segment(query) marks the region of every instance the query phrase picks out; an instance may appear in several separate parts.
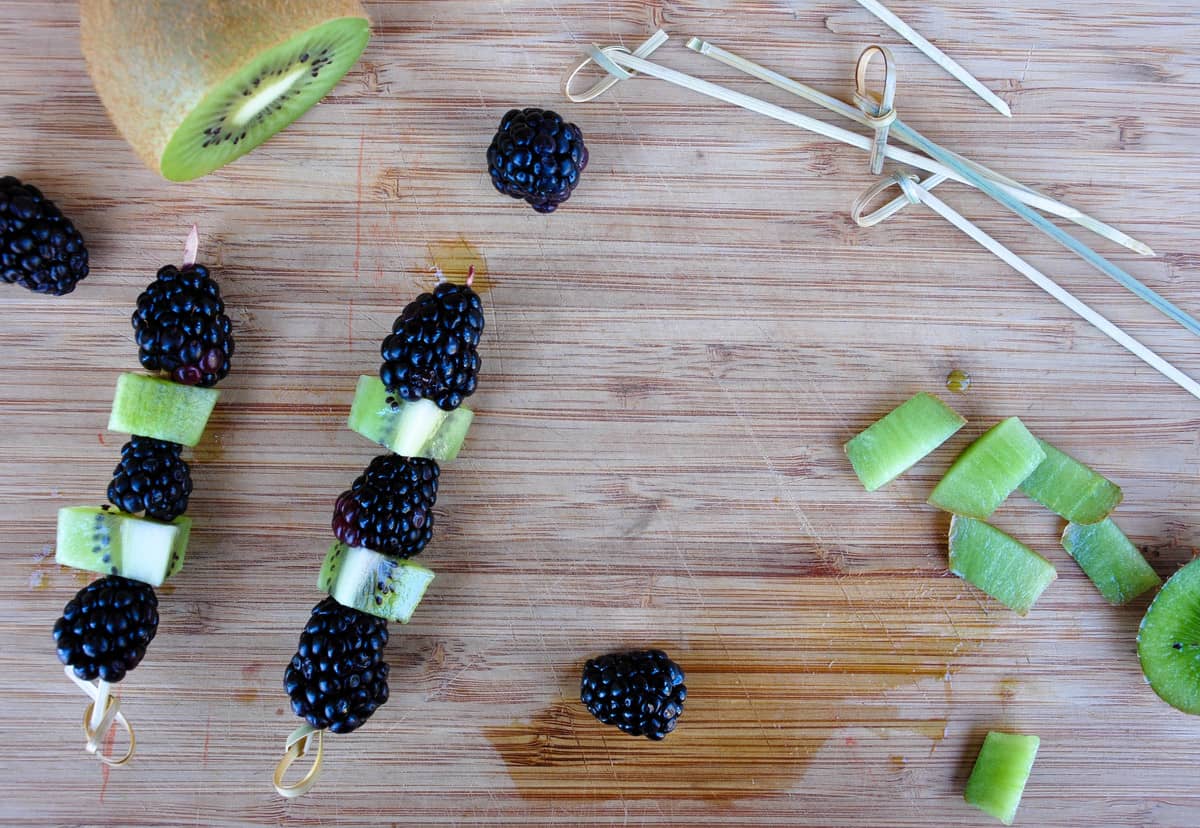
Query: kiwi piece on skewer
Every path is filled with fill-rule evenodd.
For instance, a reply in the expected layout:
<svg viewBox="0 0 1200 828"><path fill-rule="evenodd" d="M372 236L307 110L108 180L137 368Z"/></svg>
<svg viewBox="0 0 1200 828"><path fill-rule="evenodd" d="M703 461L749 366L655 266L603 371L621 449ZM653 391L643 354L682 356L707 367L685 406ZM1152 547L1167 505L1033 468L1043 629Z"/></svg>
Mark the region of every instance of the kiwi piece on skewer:
<svg viewBox="0 0 1200 828"><path fill-rule="evenodd" d="M143 160L167 179L181 181L198 178L249 152L307 111L357 62L370 36L369 19L357 0L101 0L81 0L81 43L93 82L113 122Z"/></svg>

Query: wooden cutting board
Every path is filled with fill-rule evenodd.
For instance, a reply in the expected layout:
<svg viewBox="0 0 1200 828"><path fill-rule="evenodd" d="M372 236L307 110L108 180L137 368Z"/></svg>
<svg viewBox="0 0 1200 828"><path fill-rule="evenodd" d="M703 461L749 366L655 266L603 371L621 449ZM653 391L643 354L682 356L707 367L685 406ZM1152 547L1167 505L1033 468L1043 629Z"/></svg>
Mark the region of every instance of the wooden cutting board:
<svg viewBox="0 0 1200 828"><path fill-rule="evenodd" d="M917 129L1144 238L1161 255L1144 260L1089 236L1086 240L1194 313L1200 266L1200 127L1192 113L1200 88L1200 16L1194 4L1147 0L894 3L895 10L1002 93L1017 117L1004 120L851 2L820 2L371 2L376 34L363 60L328 100L256 154L195 184L169 185L141 167L106 119L83 70L73 3L3 2L0 17L0 170L39 184L75 219L91 244L93 275L66 299L0 289L0 636L1 825L672 825L905 826L994 824L962 803L961 789L986 730L1039 733L1043 746L1018 819L1025 826L1194 826L1200 823L1200 723L1158 702L1138 671L1134 633L1147 601L1110 609L1057 543L1058 521L1017 495L996 520L1056 563L1060 577L1027 619L1015 616L946 572L945 518L922 502L955 453L997 419L1011 415L1120 482L1126 494L1117 519L1164 577L1192 556L1197 530L1200 405L926 211L912 208L876 230L855 227L848 206L871 181L863 154L652 80L634 80L587 106L564 103L559 80L585 43L634 45L659 25L674 35L658 60L791 106L796 102L683 49L687 36L702 35L845 98L858 51L875 40L892 46L902 64L898 108ZM312 795L287 803L271 791L270 773L294 725L280 679L312 604L333 501L378 451L343 426L356 376L377 369L379 342L404 304L462 262L465 247L477 251L488 318L476 422L461 460L443 470L435 541L421 559L439 575L411 625L393 627L391 701L357 734L328 741L324 776ZM162 625L144 664L119 687L139 740L135 763L109 773L81 750L82 697L56 664L49 630L66 600L89 579L52 562L56 509L101 502L123 438L104 430L116 374L138 367L127 316L159 265L177 261L190 222L203 229L202 257L217 271L237 330L236 362L205 440L194 452L194 531L187 569L160 592ZM483 155L500 116L513 105L556 106L584 128L593 159L575 199L548 219L492 192ZM583 660L616 647L665 647L686 668L689 697L678 731L663 743L634 740L594 723L577 701ZM948 185L942 196L1192 375L1200 376L1196 340L1122 289L964 188ZM917 390L942 391L972 422L941 451L883 492L864 494L842 457L841 442ZM967 395L944 393L946 373L958 367L973 377Z"/></svg>

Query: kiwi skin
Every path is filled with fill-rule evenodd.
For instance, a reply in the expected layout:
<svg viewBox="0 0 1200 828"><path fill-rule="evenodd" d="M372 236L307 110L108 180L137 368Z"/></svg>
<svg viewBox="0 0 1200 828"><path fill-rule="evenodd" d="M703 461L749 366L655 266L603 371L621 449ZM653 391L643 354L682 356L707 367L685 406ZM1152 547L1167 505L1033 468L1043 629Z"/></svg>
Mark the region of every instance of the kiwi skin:
<svg viewBox="0 0 1200 828"><path fill-rule="evenodd" d="M115 125L145 163L161 174L161 158L171 139L188 114L200 104L209 92L261 53L319 25L340 18L370 19L358 0L140 0L80 0L82 50L97 91Z"/></svg>

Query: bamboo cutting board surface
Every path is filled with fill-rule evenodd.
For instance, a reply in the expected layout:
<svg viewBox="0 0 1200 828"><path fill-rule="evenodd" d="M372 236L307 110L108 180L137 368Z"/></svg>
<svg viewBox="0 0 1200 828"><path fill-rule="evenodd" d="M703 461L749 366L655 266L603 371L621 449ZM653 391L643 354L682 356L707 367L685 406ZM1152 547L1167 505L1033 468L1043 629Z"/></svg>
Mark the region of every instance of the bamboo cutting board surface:
<svg viewBox="0 0 1200 828"><path fill-rule="evenodd" d="M652 80L633 80L590 105L565 105L558 84L583 43L636 43L660 25L674 36L656 60L805 111L812 110L682 48L696 34L846 98L857 53L874 40L891 45L902 63L898 110L915 128L1146 239L1161 255L1148 260L1087 240L1194 313L1198 278L1200 15L1194 4L1150 0L931 4L894 0L894 9L1002 94L1017 116L1007 122L851 2L575 2L552 0L370 3L376 34L361 63L326 101L257 153L195 184L169 185L142 168L108 122L83 70L74 4L5 1L0 19L0 171L37 183L73 217L91 244L93 275L63 300L0 290L0 635L1 825L675 825L902 826L994 824L960 801L966 774L988 728L1040 734L1043 745L1018 818L1026 826L1194 826L1200 822L1200 723L1161 704L1140 677L1134 635L1146 601L1111 609L1057 544L1058 521L1017 495L995 519L1055 562L1060 576L1028 618L1019 618L946 573L945 518L922 502L955 453L997 419L1013 415L1125 487L1117 519L1164 577L1191 557L1197 531L1200 405L927 212L914 207L873 231L854 227L847 208L870 180L864 154ZM444 469L434 541L421 560L439 574L410 626L393 625L391 699L356 735L328 740L324 778L309 797L285 803L269 779L293 719L280 680L312 604L333 501L377 452L343 426L356 377L377 369L379 342L404 304L460 262L465 245L478 252L487 318L476 422L461 460ZM82 695L62 677L49 632L65 601L90 578L53 564L55 510L100 502L124 438L104 431L115 376L138 365L127 316L159 265L175 261L193 220L236 323L238 354L206 437L193 453L195 526L186 570L161 591L161 627L145 661L119 688L139 738L135 763L109 773L81 750ZM492 192L483 155L500 116L512 105L555 106L584 128L593 159L574 200L548 219ZM612 648L664 647L686 668L689 699L678 730L662 744L630 739L593 721L577 702L582 661ZM1195 340L1117 286L961 186L942 196L1193 376L1200 376ZM841 442L917 390L940 391L972 421L948 446L883 492L864 494L842 456ZM973 376L965 397L941 389L953 367Z"/></svg>

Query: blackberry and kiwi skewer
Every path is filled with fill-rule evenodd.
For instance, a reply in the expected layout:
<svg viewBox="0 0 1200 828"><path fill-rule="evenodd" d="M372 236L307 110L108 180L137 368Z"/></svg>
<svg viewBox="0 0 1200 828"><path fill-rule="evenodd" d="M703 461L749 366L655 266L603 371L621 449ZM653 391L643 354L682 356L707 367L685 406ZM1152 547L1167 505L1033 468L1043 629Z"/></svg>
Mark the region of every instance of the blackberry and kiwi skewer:
<svg viewBox="0 0 1200 828"><path fill-rule="evenodd" d="M182 181L198 178L244 155L295 120L329 92L359 58L370 37L369 18L357 0L84 0L80 1L82 49L96 89L116 127L149 167L169 180Z"/></svg>
<svg viewBox="0 0 1200 828"><path fill-rule="evenodd" d="M475 392L481 363L477 348L485 325L482 304L468 277L466 285L443 282L406 306L381 346L382 363L377 376L360 376L348 423L349 428L393 452L376 457L346 491L336 499L331 525L335 539L317 576L318 588L328 594L313 609L282 680L294 713L304 721L285 742L285 753L275 769L274 784L279 795L290 798L305 794L316 782L324 755L324 730L343 735L359 729L389 697L389 667L382 654L389 637L388 622L407 623L435 574L410 560L421 553L432 538L441 463L456 458L474 416L462 403ZM284 777L291 765L309 752L315 740L316 755L307 773L295 783L285 784Z"/></svg>
<svg viewBox="0 0 1200 828"><path fill-rule="evenodd" d="M198 443L219 393L212 387L227 375L235 346L219 287L204 266L193 263L197 236L194 227L183 267L165 266L140 296L132 320L142 365L157 374L122 374L118 381L108 429L130 435L106 491L110 503L99 507L69 507L59 510L55 558L59 564L103 574L67 603L53 630L58 657L70 678L93 700L82 722L89 751L108 764L121 765L133 757L134 733L111 694L111 686L123 680L142 660L158 628L158 600L154 589L182 569L192 521L185 515L192 489L190 469L182 449ZM120 760L105 755L100 745L114 722L128 730L129 746Z"/></svg>

